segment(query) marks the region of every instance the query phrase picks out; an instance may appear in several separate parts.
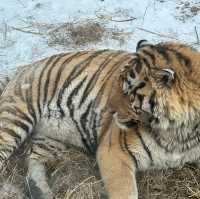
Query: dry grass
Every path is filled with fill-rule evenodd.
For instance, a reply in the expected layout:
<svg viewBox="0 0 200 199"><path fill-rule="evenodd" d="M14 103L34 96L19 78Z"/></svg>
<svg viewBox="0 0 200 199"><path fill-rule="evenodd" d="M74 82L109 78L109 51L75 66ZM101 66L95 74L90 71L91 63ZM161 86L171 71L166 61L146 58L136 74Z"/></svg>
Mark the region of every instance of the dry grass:
<svg viewBox="0 0 200 199"><path fill-rule="evenodd" d="M49 35L48 44L51 46L57 45L61 45L68 46L66 45L80 46L84 46L92 43L93 44L97 43L101 41L106 31L105 27L99 23L90 21L86 21L88 22L78 23L79 24L73 23L66 23L59 26L53 30L49 31Z"/></svg>
<svg viewBox="0 0 200 199"><path fill-rule="evenodd" d="M49 182L57 199L107 199L106 193L101 179L99 173L95 159L75 149L71 149L62 155L63 159L59 159L54 162L49 162L48 167L48 175L50 180ZM154 170L155 171L140 172L137 176L139 188L139 199L144 199L200 199L200 188L199 184L200 180L200 170L191 165L188 165L182 169ZM0 183L2 188L0 191L0 199L28 199L28 188L25 176L26 171L26 167L20 156L20 158L11 161L6 170L4 170L0 176Z"/></svg>
<svg viewBox="0 0 200 199"><path fill-rule="evenodd" d="M128 37L133 33L129 32L125 32L124 30L120 30L116 27L112 28L107 27L104 22L99 22L96 20L85 20L87 21L82 21L60 24L55 28L52 28L48 30L48 39L47 41L49 46L62 46L67 47L78 48L87 46L91 44L94 45L101 42L106 40L109 39L117 41L120 45L124 44L128 39Z"/></svg>

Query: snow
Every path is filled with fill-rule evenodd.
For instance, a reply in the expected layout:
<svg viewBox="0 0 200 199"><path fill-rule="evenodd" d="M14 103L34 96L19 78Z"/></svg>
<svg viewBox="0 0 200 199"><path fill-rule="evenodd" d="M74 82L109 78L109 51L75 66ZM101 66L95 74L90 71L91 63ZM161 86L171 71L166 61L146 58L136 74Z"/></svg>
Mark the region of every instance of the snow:
<svg viewBox="0 0 200 199"><path fill-rule="evenodd" d="M171 40L179 41L194 45L199 48L199 45L195 45L197 41L197 35L195 32L195 26L198 33L200 26L200 14L198 9L200 6L200 1L190 0L186 1L174 0L55 0L0 0L0 67L2 72L14 68L18 65L29 63L49 55L69 50L74 50L69 46L49 46L47 40L47 36L35 34L19 31L20 30L26 28L30 22L36 24L56 24L90 19L91 20L104 21L107 27L120 29L130 34L124 43L117 42L110 38L95 44L91 44L84 47L86 49L96 48L97 49L108 48L135 51L135 47L138 40L142 39L146 39L152 43ZM133 20L127 20L125 19L136 18ZM193 13L191 7L194 7ZM96 18L100 16L103 18ZM73 49L78 50L79 48Z"/></svg>

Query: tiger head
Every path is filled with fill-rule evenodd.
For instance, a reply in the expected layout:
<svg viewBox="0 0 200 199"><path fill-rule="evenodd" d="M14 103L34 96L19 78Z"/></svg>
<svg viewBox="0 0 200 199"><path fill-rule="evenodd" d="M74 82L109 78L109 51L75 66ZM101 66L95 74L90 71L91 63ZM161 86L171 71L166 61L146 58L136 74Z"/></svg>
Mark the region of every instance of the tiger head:
<svg viewBox="0 0 200 199"><path fill-rule="evenodd" d="M141 121L148 122L153 127L161 128L165 130L172 128L177 128L181 126L192 126L196 123L197 125L200 112L200 53L194 49L184 44L168 42L154 45L147 43L144 39L137 44L136 51L134 58L130 61L128 65L123 68L121 76L123 81L123 88L124 94L130 96L131 107L137 114Z"/></svg>

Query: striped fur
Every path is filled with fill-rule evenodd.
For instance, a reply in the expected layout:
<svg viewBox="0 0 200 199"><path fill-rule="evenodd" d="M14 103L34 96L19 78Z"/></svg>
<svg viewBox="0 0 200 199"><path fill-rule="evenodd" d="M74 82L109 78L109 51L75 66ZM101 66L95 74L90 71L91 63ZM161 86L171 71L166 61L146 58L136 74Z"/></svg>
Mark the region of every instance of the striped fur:
<svg viewBox="0 0 200 199"><path fill-rule="evenodd" d="M181 166L188 162L198 162L200 157L199 134L199 81L198 76L199 72L200 56L198 52L183 44L163 43L153 45L143 41L138 43L136 53L109 50L76 52L56 55L34 63L21 69L9 83L0 99L0 160L1 166L30 136L33 143L31 153L28 157L29 161L28 175L33 197L49 199L53 198L45 173L44 163L50 158L54 158L61 152L66 149L66 145L69 144L80 147L96 155L101 174L105 184L110 199L138 199L135 173L139 170L145 170L151 168L163 168Z"/></svg>

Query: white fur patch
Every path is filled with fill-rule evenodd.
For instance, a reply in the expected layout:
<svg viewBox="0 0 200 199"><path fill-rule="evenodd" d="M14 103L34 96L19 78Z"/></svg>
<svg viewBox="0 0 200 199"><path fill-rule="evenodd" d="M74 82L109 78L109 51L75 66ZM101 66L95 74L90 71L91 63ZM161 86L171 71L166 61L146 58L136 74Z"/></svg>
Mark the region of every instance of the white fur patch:
<svg viewBox="0 0 200 199"><path fill-rule="evenodd" d="M162 69L165 71L169 72L172 76L173 80L174 78L174 76L175 72L171 69Z"/></svg>

